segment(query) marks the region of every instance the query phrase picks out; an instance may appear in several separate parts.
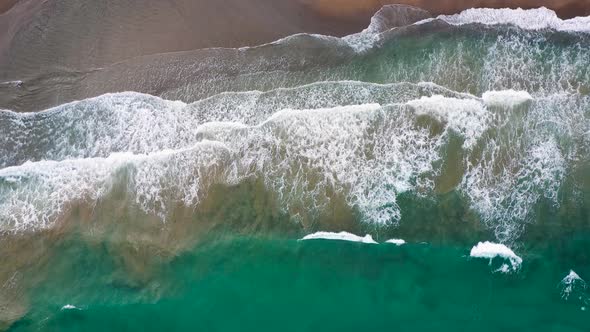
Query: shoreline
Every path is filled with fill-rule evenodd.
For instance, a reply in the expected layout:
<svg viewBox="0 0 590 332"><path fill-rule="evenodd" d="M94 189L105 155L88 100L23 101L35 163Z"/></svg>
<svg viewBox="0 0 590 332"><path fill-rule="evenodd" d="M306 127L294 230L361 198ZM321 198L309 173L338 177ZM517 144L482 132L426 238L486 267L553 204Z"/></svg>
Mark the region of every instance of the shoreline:
<svg viewBox="0 0 590 332"><path fill-rule="evenodd" d="M294 3L301 3L317 13L330 17L337 17L357 20L366 16L374 14L377 10L385 5L394 4L401 4L413 6L429 11L434 15L447 14L453 14L469 8L510 8L514 9L519 8L528 9L542 7L546 7L556 12L560 18L570 18L578 16L586 16L590 14L590 0L479 0L475 1L469 0L458 0L434 2L426 0L288 0ZM28 1L26 0L0 0L0 15L10 11L17 3Z"/></svg>
<svg viewBox="0 0 590 332"><path fill-rule="evenodd" d="M505 8L518 9L516 8L529 9L543 7L550 9L556 12L559 17L563 19L590 15L590 0L479 0L475 1L471 0L451 0L443 1L415 0L300 0L304 3L312 10L325 17L340 18L354 18L356 19L370 17L383 6L391 4L397 4L408 5L420 8L429 11L433 16L454 14L470 8L491 8L496 9Z"/></svg>
<svg viewBox="0 0 590 332"><path fill-rule="evenodd" d="M340 37L361 31L368 26L372 16L385 5L399 3L424 9L433 15L457 13L472 7L520 7L527 8L544 6L557 12L561 18L577 15L590 15L590 0L517 0L513 1L483 0L475 1L457 0L432 3L426 0L231 0L221 2L177 0L166 1L148 0L140 3L111 0L99 1L81 0L79 6L68 6L69 2L28 0L0 0L0 31L6 31L0 35L0 81L21 80L37 75L40 68L49 72L64 69L75 72L99 68L139 56L211 48L237 48L264 44L299 33L319 34Z"/></svg>

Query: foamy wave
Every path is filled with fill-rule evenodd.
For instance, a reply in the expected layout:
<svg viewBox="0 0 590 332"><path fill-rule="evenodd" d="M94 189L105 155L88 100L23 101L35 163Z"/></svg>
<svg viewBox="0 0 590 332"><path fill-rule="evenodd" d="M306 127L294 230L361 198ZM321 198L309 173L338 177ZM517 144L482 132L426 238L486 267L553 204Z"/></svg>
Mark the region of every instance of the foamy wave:
<svg viewBox="0 0 590 332"><path fill-rule="evenodd" d="M582 290L586 288L586 283L575 271L571 270L570 271L567 276L564 277L561 282L562 288L562 292L561 294L563 299L567 300L574 291L576 287L581 288Z"/></svg>
<svg viewBox="0 0 590 332"><path fill-rule="evenodd" d="M64 305L61 309L62 310L79 310L79 308L75 306L70 304L68 304Z"/></svg>
<svg viewBox="0 0 590 332"><path fill-rule="evenodd" d="M363 222L379 225L396 225L402 217L397 201L399 195L407 192L424 197L432 197L439 191L456 190L466 197L471 207L495 233L499 241L510 241L520 234L539 200L544 198L557 205L557 193L574 159L584 155L590 124L584 112L590 100L564 97L530 99L526 92L490 92L481 97L456 93L428 83L379 85L354 82L325 82L293 89L283 89L267 92L225 93L189 105L133 93L110 95L65 105L39 114L2 113L6 120L0 124L14 133L5 138L0 147L5 153L0 158L8 165L30 158L37 161L0 169L0 223L3 230L20 230L50 227L75 203L94 204L118 186L123 186L138 207L165 220L176 203L197 207L212 184L235 185L246 179L260 179L289 215L317 214L329 208L333 198L341 199L357 212ZM454 176L459 184L448 188L436 188L437 179L447 176L442 166L448 153L459 150L461 168ZM308 108L291 108L283 106L312 106Z"/></svg>
<svg viewBox="0 0 590 332"><path fill-rule="evenodd" d="M588 293L588 287L586 283L577 273L572 270L561 280L559 285L561 298L566 301L575 303L579 305L581 310L585 311L590 304L590 296Z"/></svg>
<svg viewBox="0 0 590 332"><path fill-rule="evenodd" d="M436 18L454 25L459 25L477 23L489 25L493 25L510 24L521 28L530 30L551 29L561 31L584 32L590 32L590 17L578 17L566 20L560 19L554 11L543 7L533 9L494 9L486 8L468 9L458 14L452 15L441 15Z"/></svg>
<svg viewBox="0 0 590 332"><path fill-rule="evenodd" d="M350 205L359 209L367 221L383 224L399 221L399 209L395 204L397 194L412 189L416 178L431 171L433 161L439 158L436 146L442 144L443 137L431 138L427 128L413 128L413 113L404 111L403 105L381 108L377 103L326 109L304 110L281 110L256 126L215 123L192 129L210 141L199 143L198 148L171 152L159 158L160 153L144 155L127 154L113 154L106 158L95 158L61 161L41 161L3 169L0 173L0 178L5 183L0 192L3 204L1 219L4 229L49 227L71 202L92 202L104 196L116 182L117 169L130 171L129 187L139 205L148 213L165 216L168 202L179 201L191 206L198 203L212 181L221 184L234 184L248 177L262 178L269 189L278 194L285 208L304 202L308 210L322 211L333 195L342 195ZM417 140L425 142L420 147L409 143ZM162 193L177 193L172 196Z"/></svg>
<svg viewBox="0 0 590 332"><path fill-rule="evenodd" d="M164 149L176 149L191 145L200 139L202 133L194 129L209 122L241 123L252 126L264 121L274 113L283 109L314 109L373 103L385 104L406 102L424 95L464 96L431 83L400 83L383 85L349 81L335 82L321 82L290 89L279 89L266 92L254 91L250 92L224 93L190 104L177 101L170 101L149 95L130 92L111 94L63 105L38 113L28 113L0 112L0 131L6 134L0 148L0 167L17 165L29 160L33 161L46 159L57 160L93 157L105 157L115 152L149 153Z"/></svg>
<svg viewBox="0 0 590 332"><path fill-rule="evenodd" d="M388 243L394 244L398 246L400 246L406 244L406 241L402 239L390 239L385 242Z"/></svg>
<svg viewBox="0 0 590 332"><path fill-rule="evenodd" d="M373 240L373 238L368 234L363 237L359 236L346 232L332 233L334 232L318 232L304 236L301 240L315 240L319 239L328 240L336 240L345 241L358 242L370 244L377 244L377 242Z"/></svg>
<svg viewBox="0 0 590 332"><path fill-rule="evenodd" d="M523 262L522 258L518 256L509 248L502 244L494 243L486 241L487 242L481 242L472 248L470 254L471 257L480 258L484 258L489 259L491 264L492 259L499 257L506 259L510 262L512 270L518 270ZM498 271L504 272L508 272L510 268L506 265L502 265Z"/></svg>
<svg viewBox="0 0 590 332"><path fill-rule="evenodd" d="M368 27L362 31L342 38L346 42L357 51L364 51L374 46L380 39L380 34L386 31L402 26L406 26L431 17L430 13L421 9L415 7L404 5L385 5L371 17L371 21Z"/></svg>
<svg viewBox="0 0 590 332"><path fill-rule="evenodd" d="M407 104L415 109L417 114L423 115L427 114L435 117L437 120L447 122L450 129L460 133L465 139L464 148L468 149L472 147L487 128L487 119L491 114L483 107L481 103L475 100L450 98L446 98L442 96L433 96L431 97L422 97L421 99L411 101Z"/></svg>
<svg viewBox="0 0 590 332"><path fill-rule="evenodd" d="M227 148L218 142L203 141L193 147L180 150L166 150L146 155L136 155L129 153L117 153L105 158L93 158L59 161L49 161L29 162L19 166L0 169L0 230L6 232L33 230L51 227L62 217L68 213L72 205L79 204L93 205L108 194L114 187L122 185L135 197L135 203L147 212L164 218L171 208L167 205L182 202L188 205L197 203L204 196L208 186L220 180L215 176L215 170L223 167L228 153ZM126 174L130 177L127 183L121 183L121 174Z"/></svg>
<svg viewBox="0 0 590 332"><path fill-rule="evenodd" d="M506 90L504 91L487 91L481 96L486 106L491 107L499 107L508 109L520 106L533 100L533 97L529 93L525 91Z"/></svg>
<svg viewBox="0 0 590 332"><path fill-rule="evenodd" d="M341 38L319 34L303 33L294 34L260 46L240 48L240 50L247 50L265 47L269 45L288 45L294 47L309 47L313 45L319 46L332 45L336 47L349 48L357 52L362 52L372 48L381 38L380 34L387 31L400 27L407 26L420 21L423 21L431 17L430 13L419 8L400 4L395 4L391 5L385 5L372 16L369 26L360 32L345 36Z"/></svg>

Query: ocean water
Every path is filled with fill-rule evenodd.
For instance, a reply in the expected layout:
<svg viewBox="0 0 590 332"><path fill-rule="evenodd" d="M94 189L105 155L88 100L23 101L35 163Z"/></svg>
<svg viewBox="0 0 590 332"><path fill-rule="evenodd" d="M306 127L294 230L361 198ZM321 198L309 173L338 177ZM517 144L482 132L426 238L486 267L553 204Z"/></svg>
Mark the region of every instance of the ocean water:
<svg viewBox="0 0 590 332"><path fill-rule="evenodd" d="M204 50L136 59L83 75L75 90L50 90L64 99L103 89L128 92L102 94L30 113L0 112L0 328L14 331L192 330L219 331L252 330L486 330L587 331L590 327L590 290L586 285L590 272L590 20L584 17L563 21L549 10L473 10L398 27L384 26L389 9L378 12L366 30L343 38L302 34L252 48ZM41 92L23 97L20 106L48 102Z"/></svg>
<svg viewBox="0 0 590 332"><path fill-rule="evenodd" d="M105 248L89 246L77 241L65 241L48 269L48 281L35 290L35 296L30 305L36 309L14 325L13 331L44 330L76 331L129 330L184 330L188 329L219 330L349 330L360 329L379 330L392 328L412 330L453 329L457 327L490 331L504 330L583 331L587 329L587 308L590 299L582 281L567 278L570 272L562 264L567 261L585 273L589 272L583 260L576 260L574 252L561 252L557 260L548 251L523 256L524 263L517 273L493 273L503 258L493 260L469 258L469 249L452 245L438 246L422 243L398 246L394 244L368 244L329 240L298 241L275 237L219 237L214 241L164 262L156 262L153 273L148 279L134 280ZM589 250L588 241L569 250Z"/></svg>

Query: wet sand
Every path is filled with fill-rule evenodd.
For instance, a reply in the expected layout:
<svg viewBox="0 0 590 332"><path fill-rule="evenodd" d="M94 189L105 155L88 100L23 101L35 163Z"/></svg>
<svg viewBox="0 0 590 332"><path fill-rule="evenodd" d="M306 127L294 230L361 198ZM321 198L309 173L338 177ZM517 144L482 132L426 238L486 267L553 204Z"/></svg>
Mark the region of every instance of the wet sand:
<svg viewBox="0 0 590 332"><path fill-rule="evenodd" d="M77 71L100 67L137 56L214 47L238 47L261 44L300 32L340 35L356 32L367 24L367 20L360 21L355 18L335 18L327 20L306 5L294 0L232 0L210 1L175 0L165 1L155 0L137 1L104 0L56 1L21 0L17 5L0 17L0 29L8 32L0 35L0 81L22 80L42 72L52 72L60 70Z"/></svg>
<svg viewBox="0 0 590 332"><path fill-rule="evenodd" d="M7 11L13 6L20 0L3 0L1 1L0 2L0 14L1 14Z"/></svg>
<svg viewBox="0 0 590 332"><path fill-rule="evenodd" d="M340 36L360 31L368 25L371 17L383 4L404 3L424 8L434 14L458 12L471 6L503 7L537 7L543 5L555 10L563 17L590 14L590 0L548 0L536 1L522 0L508 1L486 0L475 1L457 0L450 1L402 0L170 0L101 0L17 0L16 4L0 16L0 109L11 109L17 111L37 111L77 99L95 96L101 93L132 90L137 84L114 84L122 79L116 71L112 77L102 74L124 62L145 62L152 57L156 59L172 57L178 52L218 47L238 47L259 45L301 32ZM149 81L155 78L142 77L140 86L155 86L152 90L143 88L138 91L161 95L163 87ZM0 0L0 12L14 4L15 0ZM144 65L141 70L160 70L157 62ZM93 80L96 75L101 81Z"/></svg>
<svg viewBox="0 0 590 332"><path fill-rule="evenodd" d="M107 0L99 1L89 0L69 1L47 0L20 0L11 8L16 0L0 0L0 12L10 9L0 16L0 67L0 81L23 80L39 73L61 71L79 71L97 68L137 56L214 47L238 47L262 44L293 34L303 32L340 36L359 31L367 26L371 16L384 5L392 3L403 3L423 8L435 15L442 13L454 13L470 7L534 7L545 6L555 10L564 17L590 14L590 0L514 0L510 1L488 0L454 0L450 1L406 0L201 0L145 0Z"/></svg>

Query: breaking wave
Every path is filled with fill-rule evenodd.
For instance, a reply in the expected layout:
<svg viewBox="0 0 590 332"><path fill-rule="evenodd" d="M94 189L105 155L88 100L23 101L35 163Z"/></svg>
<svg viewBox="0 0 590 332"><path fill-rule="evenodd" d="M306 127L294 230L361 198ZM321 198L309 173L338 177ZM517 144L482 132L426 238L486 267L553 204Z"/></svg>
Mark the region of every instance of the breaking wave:
<svg viewBox="0 0 590 332"><path fill-rule="evenodd" d="M489 25L511 25L526 29L532 30L551 29L559 31L574 32L590 32L590 17L580 17L564 20L560 19L554 11L543 7L533 9L493 9L485 8L469 9L454 15L441 15L436 18L454 25L473 24L473 23Z"/></svg>
<svg viewBox="0 0 590 332"><path fill-rule="evenodd" d="M291 89L281 89L263 92L226 93L190 104L134 93L111 94L65 105L39 113L22 114L1 112L4 137L0 176L0 217L3 231L42 229L54 226L74 204L92 205L109 197L116 186L123 186L142 210L165 221L178 203L197 207L213 185L234 186L248 179L261 179L295 221L299 218L314 219L336 199L343 199L349 207L358 211L364 224L394 225L403 219L397 196L406 193L430 199L449 191L459 192L501 241L515 239L531 219L535 204L544 199L558 205L558 193L568 173L587 163L588 135L588 97L562 95L534 98L522 91L489 91L479 97L449 90L431 83L400 83L385 85L346 81L318 83Z"/></svg>

